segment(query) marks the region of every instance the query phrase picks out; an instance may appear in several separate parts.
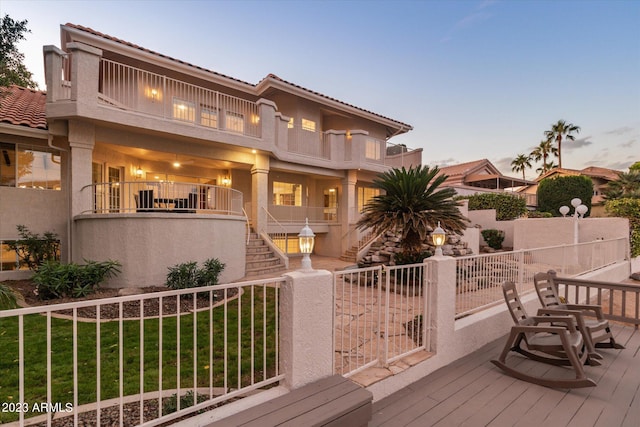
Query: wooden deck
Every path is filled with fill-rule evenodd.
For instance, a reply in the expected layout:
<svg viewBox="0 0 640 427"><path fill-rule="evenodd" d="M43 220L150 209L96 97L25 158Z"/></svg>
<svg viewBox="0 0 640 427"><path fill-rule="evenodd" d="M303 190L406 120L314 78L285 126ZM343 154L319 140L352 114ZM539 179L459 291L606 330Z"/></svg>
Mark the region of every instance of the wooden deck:
<svg viewBox="0 0 640 427"><path fill-rule="evenodd" d="M490 360L497 357L506 340L506 336L447 366L374 404L372 420L368 426L536 426L554 427L559 426L621 426L640 427L640 331L629 325L616 323L612 325L616 340L626 346L625 350L597 349L605 357L601 366L585 368L589 376L599 384L595 387L569 390L545 388L509 377L493 365ZM519 368L541 376L564 375L571 376L574 371L530 361L512 352L508 362L519 364Z"/></svg>

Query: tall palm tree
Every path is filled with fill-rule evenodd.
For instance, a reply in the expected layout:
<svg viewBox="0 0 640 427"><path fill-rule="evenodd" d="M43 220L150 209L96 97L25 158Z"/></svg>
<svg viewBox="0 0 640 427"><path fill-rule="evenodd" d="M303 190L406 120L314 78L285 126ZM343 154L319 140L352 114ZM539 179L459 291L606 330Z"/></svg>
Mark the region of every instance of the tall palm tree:
<svg viewBox="0 0 640 427"><path fill-rule="evenodd" d="M511 162L511 167L512 171L517 172L522 172L523 181L525 179L525 170L532 167L531 161L532 159L531 155L518 154L516 158Z"/></svg>
<svg viewBox="0 0 640 427"><path fill-rule="evenodd" d="M572 133L579 133L580 127L575 125L571 123L567 123L563 120L557 120L559 121L551 126L551 130L545 131L545 135L548 139L556 141L557 145L558 153L558 167L562 169L561 152L561 146L563 139L566 140L574 141L575 137Z"/></svg>
<svg viewBox="0 0 640 427"><path fill-rule="evenodd" d="M401 231L402 235L401 248L408 253L420 253L422 242L426 241L429 231L437 226L438 222L448 231L458 233L465 229L468 221L458 209L459 203L452 198L457 193L451 188L437 188L447 179L446 175L437 176L440 170L436 167L431 168L421 165L407 169L403 167L399 169L395 168L380 174L373 180L373 186L383 191L381 195L376 196L364 206L363 215L356 225L361 229L372 228L375 233L381 233L387 231Z"/></svg>
<svg viewBox="0 0 640 427"><path fill-rule="evenodd" d="M544 164L540 167L536 169L536 173L538 173L538 175L541 175L559 166L552 161L551 162L543 163Z"/></svg>
<svg viewBox="0 0 640 427"><path fill-rule="evenodd" d="M550 139L546 139L548 140L541 141L539 145L532 151L530 155L533 160L537 162L542 160L542 167L537 169L536 172L540 172L541 175L554 167L552 159L549 163L548 159L550 156L557 157L558 155L558 149L553 145L553 141Z"/></svg>
<svg viewBox="0 0 640 427"><path fill-rule="evenodd" d="M604 191L604 195L607 200L622 198L640 198L640 171L635 171L630 168L629 172L619 172L617 180L610 181Z"/></svg>

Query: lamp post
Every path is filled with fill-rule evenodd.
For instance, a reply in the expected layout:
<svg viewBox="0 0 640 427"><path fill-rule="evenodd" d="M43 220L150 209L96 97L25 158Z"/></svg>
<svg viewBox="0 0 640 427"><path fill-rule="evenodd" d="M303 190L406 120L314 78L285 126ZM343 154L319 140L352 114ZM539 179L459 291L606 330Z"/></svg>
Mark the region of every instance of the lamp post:
<svg viewBox="0 0 640 427"><path fill-rule="evenodd" d="M582 204L582 200L578 198L572 198L571 203L574 209L574 213L572 216L574 219L574 245L578 244L579 240L578 219L584 217L588 210L587 206ZM567 205L559 207L559 211L564 218L570 212L570 208Z"/></svg>
<svg viewBox="0 0 640 427"><path fill-rule="evenodd" d="M308 224L308 217L305 220L305 226L303 227L298 235L299 241L299 247L300 251L303 255L301 263L301 270L306 272L313 271L310 256L313 250L315 238L315 235L311 229Z"/></svg>
<svg viewBox="0 0 640 427"><path fill-rule="evenodd" d="M440 221L438 221L438 225L436 229L434 229L431 235L433 243L436 247L434 256L439 256L437 257L443 256L442 247L446 240L446 234L444 230L440 226Z"/></svg>

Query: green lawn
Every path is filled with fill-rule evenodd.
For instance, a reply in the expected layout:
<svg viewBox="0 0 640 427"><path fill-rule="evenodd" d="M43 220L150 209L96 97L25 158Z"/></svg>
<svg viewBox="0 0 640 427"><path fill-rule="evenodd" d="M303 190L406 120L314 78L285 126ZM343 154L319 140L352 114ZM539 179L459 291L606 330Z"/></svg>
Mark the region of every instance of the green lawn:
<svg viewBox="0 0 640 427"><path fill-rule="evenodd" d="M148 319L141 322L144 329L143 381L145 392L158 390L161 370L163 390L178 388L178 359L180 363L180 388L193 387L195 371L199 387L208 387L211 374L214 387L238 387L239 377L242 385L251 384L251 306L253 301L254 383L263 380L274 372L276 362L275 353L275 289L268 288L265 296L257 287L255 294L246 291L241 298L241 336L238 336L238 310L237 301L230 302L227 308L227 330L226 383L225 385L224 307L192 314L164 318L162 322L157 319ZM25 402L31 404L45 402L73 402L73 324L71 320L51 319L51 363L52 399L47 398L46 317L39 315L24 316L25 388ZM19 402L18 318L0 319L0 402ZM97 398L97 368L96 345L98 334L95 323L78 322L78 404L95 402ZM102 400L119 396L119 321L100 323L100 387ZM140 390L140 320L123 321L123 379L124 395L137 394ZM0 413L0 422L12 421L18 418L17 414ZM196 324L196 370L194 366L194 319ZM240 368L242 373L238 376L238 342L242 349ZM262 360L266 346L266 367ZM266 305L266 322L262 321ZM179 343L177 329L181 328ZM162 335L162 348L158 345ZM158 362L162 353L162 363Z"/></svg>

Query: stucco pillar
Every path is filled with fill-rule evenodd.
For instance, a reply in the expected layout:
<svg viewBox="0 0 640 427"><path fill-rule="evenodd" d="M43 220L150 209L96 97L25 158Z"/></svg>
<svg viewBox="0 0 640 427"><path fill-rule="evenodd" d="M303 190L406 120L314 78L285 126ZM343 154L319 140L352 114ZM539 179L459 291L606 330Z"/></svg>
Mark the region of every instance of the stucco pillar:
<svg viewBox="0 0 640 427"><path fill-rule="evenodd" d="M455 258L446 256L433 256L424 261L431 266L431 279L428 284L429 300L438 302L435 304L431 304L431 329L436 332L431 337L431 351L434 351L440 355L445 355L452 354L452 351L455 347L455 336L454 331L455 327L456 293L456 263Z"/></svg>
<svg viewBox="0 0 640 427"><path fill-rule="evenodd" d="M267 223L267 217L266 210L268 209L269 197L268 185L269 163L269 157L264 154L257 153L255 156L255 162L251 170L252 180L252 193L251 197L252 203L251 208L251 212L254 230L258 233L266 229Z"/></svg>
<svg viewBox="0 0 640 427"><path fill-rule="evenodd" d="M342 239L341 245L342 243L341 252L343 253L358 241L357 232L348 233L355 228L353 224L357 221L358 210L356 189L357 179L357 170L348 170L346 176L342 181L342 190L340 200L339 219L342 225L342 236L347 235L351 237L348 239Z"/></svg>
<svg viewBox="0 0 640 427"><path fill-rule="evenodd" d="M70 181L71 213L72 218L84 212L88 212L92 210L92 193L91 189L92 179L92 154L95 143L95 128L93 124L85 122L70 120L68 134L70 150L70 162L71 166Z"/></svg>
<svg viewBox="0 0 640 427"><path fill-rule="evenodd" d="M62 59L65 52L58 48L52 45L43 46L43 51L45 67L45 79L47 90L47 102L54 102L61 99L62 79Z"/></svg>
<svg viewBox="0 0 640 427"><path fill-rule="evenodd" d="M81 104L86 104L92 107L96 105L98 99L99 77L99 67L102 50L77 42L67 43L67 48L72 55L71 68L71 99Z"/></svg>
<svg viewBox="0 0 640 427"><path fill-rule="evenodd" d="M259 99L257 102L259 112L261 129L261 139L268 145L275 144L276 138L276 129L277 125L276 116L277 107L274 102L266 99Z"/></svg>
<svg viewBox="0 0 640 427"><path fill-rule="evenodd" d="M369 133L364 130L351 130L350 133L351 138L352 156L352 160L358 167L366 163L366 144L368 137Z"/></svg>
<svg viewBox="0 0 640 427"><path fill-rule="evenodd" d="M351 157L347 157L345 140L346 138L346 131L342 130L335 130L331 129L326 131L326 133L328 140L330 152L330 159L334 161L339 162L348 161ZM347 155L351 156L350 151Z"/></svg>
<svg viewBox="0 0 640 427"><path fill-rule="evenodd" d="M281 288L280 299L280 370L286 374L285 385L292 389L297 388L333 374L333 306L334 302L333 291L333 275L327 270L315 270L310 272L302 272L296 271L285 274L287 281Z"/></svg>

